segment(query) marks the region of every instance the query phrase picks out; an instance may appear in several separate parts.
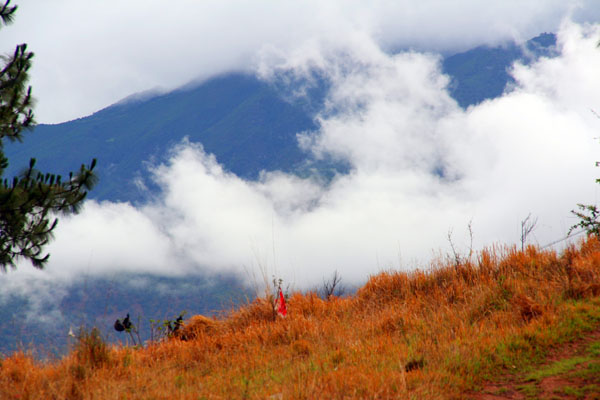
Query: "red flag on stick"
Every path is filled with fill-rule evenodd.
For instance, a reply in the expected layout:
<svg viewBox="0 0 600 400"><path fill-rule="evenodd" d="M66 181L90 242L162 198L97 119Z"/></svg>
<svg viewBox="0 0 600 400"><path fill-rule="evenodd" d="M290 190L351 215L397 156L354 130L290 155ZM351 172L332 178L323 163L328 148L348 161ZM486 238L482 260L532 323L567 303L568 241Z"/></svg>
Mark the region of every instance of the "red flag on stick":
<svg viewBox="0 0 600 400"><path fill-rule="evenodd" d="M287 313L286 305L284 296L282 292L281 288L279 288L279 295L276 304L277 311L280 316L282 317L286 317Z"/></svg>

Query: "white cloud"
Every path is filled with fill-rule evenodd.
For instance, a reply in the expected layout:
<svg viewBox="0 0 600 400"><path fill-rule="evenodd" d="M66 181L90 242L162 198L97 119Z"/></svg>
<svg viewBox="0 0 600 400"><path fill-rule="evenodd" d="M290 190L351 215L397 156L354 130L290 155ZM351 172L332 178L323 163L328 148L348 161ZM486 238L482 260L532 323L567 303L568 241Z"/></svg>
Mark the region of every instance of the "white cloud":
<svg viewBox="0 0 600 400"><path fill-rule="evenodd" d="M424 266L435 252L448 252L447 232L453 228L456 245L463 250L468 246L467 225L472 219L475 246L519 242L520 222L531 212L540 219L533 240L541 245L563 236L574 222L569 212L578 202L591 203L597 201L594 164L598 156L597 138L600 122L589 110L600 104L600 51L596 46L600 27L565 22L559 33L559 58L542 59L530 66L516 65L514 71L516 90L462 111L444 90L448 79L440 74L438 56L413 52L389 56L363 34L350 38L349 45L334 48L329 41L303 54L280 52L280 63L262 69L263 73L288 67L305 74L312 67L330 76L333 86L327 100L334 113L325 112L320 116L321 130L303 142L317 153L333 153L349 162L353 171L326 185L279 173L264 174L259 182L248 182L224 172L213 157L186 142L176 149L170 163L154 170L164 192L154 203L138 209L126 204L88 202L82 214L60 221L47 274L68 276L81 270L101 273L120 269L172 273L194 270L257 270L260 264L298 286L314 285L337 268L348 282L361 280L383 268Z"/></svg>
<svg viewBox="0 0 600 400"><path fill-rule="evenodd" d="M53 123L87 115L133 93L159 87L170 89L191 81L234 69L253 69L261 54L312 50L312 43L325 40L331 43L341 43L354 36L364 36L372 39L377 46L387 49L412 49L442 52L457 52L483 43L496 44L512 38L527 39L544 31L555 31L566 14L571 12L576 20L594 21L600 17L600 9L594 0L567 1L561 0L548 0L485 2L478 0L443 1L437 0L407 1L391 1L321 0L289 1L265 0L249 2L245 0L221 1L176 0L167 3L157 0L132 0L107 4L101 0L60 0L49 2L45 0L20 1L16 23L0 32L0 51L10 52L16 43L27 42L36 54L32 75L32 83L38 102L36 114L40 122Z"/></svg>
<svg viewBox="0 0 600 400"><path fill-rule="evenodd" d="M99 204L94 201L88 201L82 213L73 218L60 218L60 231L52 245L52 266L53 273L67 277L71 276L73 272L79 272L100 267L103 273L140 270L157 273L168 272L168 260L175 258L169 238L164 236L159 226L146 215L129 204L104 202Z"/></svg>

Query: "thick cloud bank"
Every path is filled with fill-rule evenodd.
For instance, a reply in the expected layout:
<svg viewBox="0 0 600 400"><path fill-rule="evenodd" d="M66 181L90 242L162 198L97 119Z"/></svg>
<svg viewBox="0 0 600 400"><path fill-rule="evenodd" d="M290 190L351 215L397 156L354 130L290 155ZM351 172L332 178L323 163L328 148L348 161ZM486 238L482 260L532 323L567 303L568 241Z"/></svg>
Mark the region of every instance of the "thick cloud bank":
<svg viewBox="0 0 600 400"><path fill-rule="evenodd" d="M343 43L317 42L310 50L278 51L277 57L265 57L259 71L266 78L279 71L302 75L314 73L327 76L333 84L320 118L320 130L313 135L299 134L300 144L317 155L328 154L347 161L352 167L350 174L337 177L328 185L279 173L265 174L259 182L248 182L223 171L217 160L195 145L184 143L175 149L168 165L157 166L153 172L164 193L151 204L138 209L128 204L88 202L80 215L62 219L49 250L52 254L48 274L67 277L82 270L100 273L124 270L173 274L204 270L259 271L262 267L299 287L316 284L337 268L347 281L362 281L380 269L424 267L435 253L450 251L447 236L450 229L457 248L464 252L469 244L467 226L471 220L476 246L519 242L520 222L531 212L539 221L530 242L542 245L564 236L575 221L569 213L577 203L595 203L597 194L595 162L598 158L600 121L591 110L600 106L600 51L597 47L600 27L564 22L558 35L558 58L542 59L529 66L514 65L515 88L501 97L463 110L449 97L446 88L449 79L440 73L439 56L409 51L391 56L366 35L355 35ZM22 264L19 273L31 274L31 268Z"/></svg>
<svg viewBox="0 0 600 400"><path fill-rule="evenodd" d="M169 89L228 70L252 69L260 58L259 54L295 49L298 43L313 43L324 39L332 43L341 42L358 34L368 36L379 46L387 50L412 49L454 53L483 44L497 44L507 40L526 40L543 32L555 32L564 16L570 12L576 21L599 21L600 9L596 0L509 0L493 2L477 0L364 1L348 0L309 0L295 1L261 0L249 2L244 0L180 0L167 2L156 0L132 0L108 3L103 0L28 0L16 2L20 8L14 25L2 30L0 37L0 52L11 52L16 44L26 42L36 54L32 75L34 94L38 100L36 115L41 123L56 123L90 114L131 94L158 87Z"/></svg>

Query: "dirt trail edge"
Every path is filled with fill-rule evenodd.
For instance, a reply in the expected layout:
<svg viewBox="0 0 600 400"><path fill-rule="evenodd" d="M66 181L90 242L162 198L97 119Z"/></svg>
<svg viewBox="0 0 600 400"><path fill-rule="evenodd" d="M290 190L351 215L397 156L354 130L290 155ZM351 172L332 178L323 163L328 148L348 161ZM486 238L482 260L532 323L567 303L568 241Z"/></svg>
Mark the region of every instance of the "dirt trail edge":
<svg viewBox="0 0 600 400"><path fill-rule="evenodd" d="M466 398L473 400L522 399L600 399L600 327L593 331L585 333L582 337L574 341L562 344L551 350L544 363L536 366L525 372L502 376L494 382L486 382L480 391L467 393Z"/></svg>

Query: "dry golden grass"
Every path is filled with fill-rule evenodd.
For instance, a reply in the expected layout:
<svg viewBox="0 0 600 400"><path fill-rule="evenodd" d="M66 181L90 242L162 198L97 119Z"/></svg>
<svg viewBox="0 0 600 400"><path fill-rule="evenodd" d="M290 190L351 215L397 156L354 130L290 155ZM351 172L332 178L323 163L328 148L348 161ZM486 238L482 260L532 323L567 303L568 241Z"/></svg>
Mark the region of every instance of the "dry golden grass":
<svg viewBox="0 0 600 400"><path fill-rule="evenodd" d="M541 359L550 347L600 326L600 242L592 237L560 254L531 247L522 252L514 248L493 248L485 250L472 261L461 264L438 262L427 271L384 272L372 277L353 297L323 300L313 293L293 293L288 300L288 318L273 321L272 306L261 298L216 321L196 317L184 329L190 340L172 339L143 348L105 347L93 332L87 334L69 355L55 362L39 363L21 352L0 360L0 399L330 399L463 398L466 391L475 389L485 380Z"/></svg>

